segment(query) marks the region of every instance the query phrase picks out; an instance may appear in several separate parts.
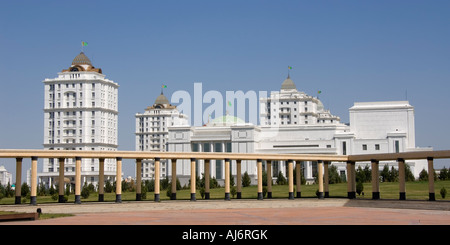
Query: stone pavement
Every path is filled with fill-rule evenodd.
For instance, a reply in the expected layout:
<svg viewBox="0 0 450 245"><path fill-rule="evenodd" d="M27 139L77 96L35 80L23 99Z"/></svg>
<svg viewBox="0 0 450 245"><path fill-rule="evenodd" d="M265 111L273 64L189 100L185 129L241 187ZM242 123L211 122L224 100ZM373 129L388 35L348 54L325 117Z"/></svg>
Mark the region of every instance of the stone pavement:
<svg viewBox="0 0 450 245"><path fill-rule="evenodd" d="M246 199L226 201L222 200L198 200L194 202L186 200L172 200L157 202L149 201L114 203L89 203L75 204L71 203L61 204L40 204L33 206L27 204L17 205L0 205L0 211L35 212L39 208L45 213L71 213L75 216L32 221L22 221L0 222L0 225L450 225L450 202L444 201L428 201L370 200L328 199L320 200L312 198L304 198L295 200L279 199L252 200Z"/></svg>

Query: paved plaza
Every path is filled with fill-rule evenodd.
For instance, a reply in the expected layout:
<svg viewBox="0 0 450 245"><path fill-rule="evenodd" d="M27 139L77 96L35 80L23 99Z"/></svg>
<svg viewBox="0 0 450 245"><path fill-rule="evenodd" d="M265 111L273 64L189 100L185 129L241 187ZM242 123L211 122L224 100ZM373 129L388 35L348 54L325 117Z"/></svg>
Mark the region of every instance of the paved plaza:
<svg viewBox="0 0 450 245"><path fill-rule="evenodd" d="M23 221L1 222L0 225L143 225L450 225L450 202L444 201L414 201L328 199L322 200L306 198L297 200L277 199L255 200L198 200L194 202L186 200L176 200L156 202L149 201L114 203L89 203L75 204L71 203L61 204L40 204L33 206L25 204L21 205L0 205L0 211L36 212L37 208L41 209L43 213L67 213L74 214L74 216L33 221Z"/></svg>

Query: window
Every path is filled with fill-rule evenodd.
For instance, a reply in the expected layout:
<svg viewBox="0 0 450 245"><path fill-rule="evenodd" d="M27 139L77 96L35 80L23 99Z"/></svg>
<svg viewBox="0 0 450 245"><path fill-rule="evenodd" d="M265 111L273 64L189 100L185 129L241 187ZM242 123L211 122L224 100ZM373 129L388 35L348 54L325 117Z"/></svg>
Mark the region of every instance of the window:
<svg viewBox="0 0 450 245"><path fill-rule="evenodd" d="M375 144L375 150L380 150L380 145L379 144Z"/></svg>
<svg viewBox="0 0 450 245"><path fill-rule="evenodd" d="M367 146L368 145L364 144L363 143L362 148L365 152L367 150Z"/></svg>
<svg viewBox="0 0 450 245"><path fill-rule="evenodd" d="M346 141L342 142L342 154L345 155L347 154L346 149L346 142L344 142Z"/></svg>
<svg viewBox="0 0 450 245"><path fill-rule="evenodd" d="M395 153L399 153L400 152L399 149L399 142L397 139L395 142Z"/></svg>

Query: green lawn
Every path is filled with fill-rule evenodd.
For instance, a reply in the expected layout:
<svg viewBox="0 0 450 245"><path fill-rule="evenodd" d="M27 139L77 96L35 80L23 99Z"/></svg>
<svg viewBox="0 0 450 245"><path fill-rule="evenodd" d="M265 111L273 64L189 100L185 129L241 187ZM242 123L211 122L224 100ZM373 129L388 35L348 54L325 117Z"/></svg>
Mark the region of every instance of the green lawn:
<svg viewBox="0 0 450 245"><path fill-rule="evenodd" d="M428 190L428 182L418 181L414 182L406 182L406 200L428 200L429 195ZM385 182L380 184L380 199L399 199L399 182ZM339 184L333 184L329 185L329 190L330 198L347 198L347 183L341 183ZM435 181L435 194L436 200L443 200L440 194L441 187L446 187L448 194L444 200L450 200L450 180L445 181ZM272 185L272 194L273 198L288 198L288 185ZM317 185L301 185L301 192L302 198L316 198ZM242 199L257 199L257 186L250 186L242 188ZM211 189L210 196L211 199L224 199L224 188L217 188ZM364 195L357 195L357 198L364 199L372 199L371 187L371 183L364 183ZM177 191L177 200L190 200L190 190L186 189ZM122 192L122 201L134 201L136 197L135 192ZM52 200L51 196L37 196L37 203L56 203L57 201ZM97 193L93 193L86 199L82 198L81 202L95 202L99 199ZM107 202L114 202L116 197L115 193L105 193L104 200ZM14 204L14 198L3 198L0 202L0 204ZM161 190L160 200L170 200L166 195L166 190ZM154 193L149 191L145 200L154 201ZM70 194L68 201L70 203L74 203L74 195ZM200 193L197 189L196 200L202 200ZM295 197L296 190L293 192ZM232 199L237 197L230 196ZM25 203L29 203L28 199Z"/></svg>

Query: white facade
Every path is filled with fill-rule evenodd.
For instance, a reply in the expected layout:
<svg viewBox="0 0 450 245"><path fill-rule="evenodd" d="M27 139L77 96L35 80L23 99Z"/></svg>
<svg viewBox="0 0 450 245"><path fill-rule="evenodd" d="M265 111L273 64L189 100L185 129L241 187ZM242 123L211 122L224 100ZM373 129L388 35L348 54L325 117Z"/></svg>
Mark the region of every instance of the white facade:
<svg viewBox="0 0 450 245"><path fill-rule="evenodd" d="M297 91L296 87L292 80L288 77L282 84L280 92L272 92L269 98L261 98L260 103L260 122L261 126L266 126L270 125L278 127L281 127L289 125L331 125L338 125L340 122L340 118L331 114L328 110L325 110L321 101L316 97L310 96L301 91Z"/></svg>
<svg viewBox="0 0 450 245"><path fill-rule="evenodd" d="M6 170L7 169L3 166L0 166L0 185L4 186L8 185L8 183L12 185L15 184L12 181L12 174Z"/></svg>
<svg viewBox="0 0 450 245"><path fill-rule="evenodd" d="M44 113L44 149L51 150L116 151L118 146L118 84L106 78L101 69L93 67L91 62L82 51L73 61L70 67L59 73L57 78L43 80L45 90ZM98 159L82 159L81 169L82 183L92 183L96 185L98 181L99 165ZM42 173L39 174L40 180L48 186L54 184L59 175L59 164L58 159L44 159ZM65 174L72 182L75 175L75 159L65 159ZM105 177L114 177L116 168L115 159L105 159Z"/></svg>
<svg viewBox="0 0 450 245"><path fill-rule="evenodd" d="M414 116L414 109L407 101L373 102L356 103L350 109L350 125L341 123L340 118L331 114L317 97L313 97L297 90L292 80L288 77L283 83L280 92L272 92L269 98L261 98L260 103L260 119L261 125L257 126L248 124L238 118L228 115L216 119L202 127L169 127L169 151L180 151L184 152L197 151L205 152L274 153L350 155L363 154L403 152L431 149L420 149L415 147ZM309 182L313 181L317 166L315 162L305 162L301 163L303 176ZM221 161L211 161L211 176L223 181L224 166ZM427 169L426 160L406 161L416 178L422 169ZM188 179L190 174L189 161L184 160L177 163L177 174L181 178ZM243 160L242 173L247 171L253 181L257 181L256 163L245 164ZM281 161L272 163L274 178L278 175L279 170L286 177L286 163ZM346 175L346 163L333 162L338 168L338 172L342 175ZM197 175L201 176L204 167L201 160L197 166ZM380 170L387 164L392 167L397 165L393 162L379 162ZM236 175L234 160L231 164L231 173ZM361 162L356 164L365 166L370 163Z"/></svg>
<svg viewBox="0 0 450 245"><path fill-rule="evenodd" d="M175 126L188 125L187 116L178 111L175 106L171 105L162 92L157 98L152 106L147 107L143 113L138 113L135 115L136 119L136 130L135 134L136 140L136 151L157 151L164 152L168 150L168 127ZM154 159L144 159L142 162L141 176L143 180L150 179L154 179ZM167 175L167 159L161 159L160 166L160 178L165 178Z"/></svg>

